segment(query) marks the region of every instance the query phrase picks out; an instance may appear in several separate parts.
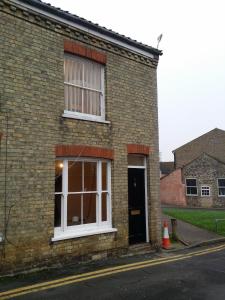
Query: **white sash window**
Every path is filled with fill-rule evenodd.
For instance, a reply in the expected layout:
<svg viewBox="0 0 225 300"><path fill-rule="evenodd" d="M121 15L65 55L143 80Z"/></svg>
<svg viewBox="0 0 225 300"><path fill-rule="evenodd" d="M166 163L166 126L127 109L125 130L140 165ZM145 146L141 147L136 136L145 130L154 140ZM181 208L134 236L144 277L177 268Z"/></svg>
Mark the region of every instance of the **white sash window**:
<svg viewBox="0 0 225 300"><path fill-rule="evenodd" d="M111 220L111 174L110 161L90 159L64 159L60 160L56 160L55 167L56 167L55 184L55 235L53 240L61 239L105 232L112 231Z"/></svg>
<svg viewBox="0 0 225 300"><path fill-rule="evenodd" d="M104 89L104 66L100 64L90 60L73 55L65 54L64 61L64 82L65 102L65 106L64 115L66 116L96 121L105 121Z"/></svg>

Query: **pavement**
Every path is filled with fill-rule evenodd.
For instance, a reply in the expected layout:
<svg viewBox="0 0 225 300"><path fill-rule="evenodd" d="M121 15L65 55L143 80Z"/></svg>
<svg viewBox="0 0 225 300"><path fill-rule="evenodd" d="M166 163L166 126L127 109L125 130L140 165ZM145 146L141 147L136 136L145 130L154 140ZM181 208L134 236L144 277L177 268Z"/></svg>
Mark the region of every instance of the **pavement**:
<svg viewBox="0 0 225 300"><path fill-rule="evenodd" d="M66 266L56 267L40 270L36 272L26 273L10 278L11 277L0 277L0 291L25 285L31 283L36 283L48 279L52 280L73 274L79 274L96 270L97 269L101 269L107 266L108 267L141 261L172 255L174 251L190 251L189 248L201 246L206 246L214 244L225 244L225 238L215 233L202 229L177 219L177 236L185 243L172 243L170 250L156 251L151 249L150 245L147 244L131 246L127 255L121 256L122 257L110 258L101 260L77 264L77 263ZM171 217L166 215L162 214L162 222L166 220L169 226L169 232L172 232L171 227Z"/></svg>
<svg viewBox="0 0 225 300"><path fill-rule="evenodd" d="M225 240L225 238L215 233L202 229L190 224L180 220L177 220L177 234L180 240L181 240L185 243L190 246L206 243L210 243L217 242ZM169 232L171 233L172 232L171 223L171 217L166 215L162 214L162 223L163 225L163 221L167 221L168 223Z"/></svg>
<svg viewBox="0 0 225 300"><path fill-rule="evenodd" d="M155 300L185 300L189 299L202 300L209 300L214 299L221 300L225 300L225 290L224 286L225 278L225 243L211 247L201 247L201 249L183 249L179 254L175 254L162 252L156 256L140 256L138 260L134 257L129 257L123 258L123 262L116 260L109 265L109 261L95 263L95 269L91 271L79 269L78 265L69 266L69 269L62 268L64 275L60 274L53 279L50 273L44 272L38 279L36 274L31 274L28 276L14 278L10 281L6 278L0 281L0 300L10 299L37 300L41 299L56 300L72 299L88 300L122 300L126 299L133 300L144 300L148 299Z"/></svg>
<svg viewBox="0 0 225 300"><path fill-rule="evenodd" d="M0 277L0 299L13 299L18 296L21 299L74 299L74 295L79 295L79 299L89 299L98 300L101 294L101 299L145 299L155 295L152 299L214 299L205 297L204 289L201 290L202 295L192 295L192 290L193 282L198 281L198 278L202 278L205 271L205 261L204 259L202 275L198 273L198 267L193 273L193 267L200 261L198 257L193 263L189 273L186 272L190 265L188 262L183 266L181 262L187 258L187 262L193 256L203 255L217 251L223 251L218 260L218 264L214 266L218 269L221 265L221 256L224 260L225 248L225 238L219 235L197 227L177 219L177 233L180 239L184 241L187 245L180 243L172 243L171 249L156 252L149 249L150 246L145 244L130 247L130 254L117 258L111 258L86 263L72 264L55 268L51 268L32 273L22 274L12 277ZM138 290L139 284L146 280L146 285L139 290L144 294L138 294L134 298L134 291ZM171 217L162 214L162 221L168 220L169 230L171 233ZM183 287L184 297L176 296L181 286ZM223 291L218 299L225 299L225 293L223 288ZM93 293L93 287L99 288L95 296ZM201 250L194 250L189 248L201 246ZM170 276L174 279L165 287L165 283L170 280ZM174 289L174 281L179 283L176 289ZM176 279L174 276L181 273L183 277L181 281L180 274ZM211 285L214 275L208 279ZM124 288L122 280L126 280L126 288ZM216 244L210 248L205 248L210 244ZM219 292L220 286L218 286L219 278L216 283ZM167 262L170 266L166 272ZM134 276L134 280L132 285L130 281ZM205 285L204 279L201 286ZM176 266L172 263L177 261ZM146 269L151 266L155 268ZM162 277L168 273L167 277ZM222 283L224 285L225 276ZM166 289L161 289L162 285ZM169 292L171 297L167 297ZM89 282L90 278L94 281ZM185 272L179 272L184 269ZM178 251L175 255L174 251ZM140 280L140 273L142 277ZM152 285L151 289L148 288Z"/></svg>

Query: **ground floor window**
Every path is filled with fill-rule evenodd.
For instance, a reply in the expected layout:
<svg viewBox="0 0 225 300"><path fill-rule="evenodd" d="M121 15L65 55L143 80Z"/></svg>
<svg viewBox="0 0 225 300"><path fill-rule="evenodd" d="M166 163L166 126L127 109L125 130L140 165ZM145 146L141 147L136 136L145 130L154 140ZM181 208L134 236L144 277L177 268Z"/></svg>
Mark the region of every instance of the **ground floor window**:
<svg viewBox="0 0 225 300"><path fill-rule="evenodd" d="M221 196L225 196L225 178L222 178L218 179L218 195Z"/></svg>
<svg viewBox="0 0 225 300"><path fill-rule="evenodd" d="M191 178L187 179L186 180L186 195L189 196L197 196L198 194L197 184L197 180L192 178L190 179Z"/></svg>
<svg viewBox="0 0 225 300"><path fill-rule="evenodd" d="M90 159L63 159L61 160L56 160L55 167L55 220L54 222L56 235L69 234L81 234L91 230L95 231L104 228L111 227L111 174L110 161Z"/></svg>
<svg viewBox="0 0 225 300"><path fill-rule="evenodd" d="M205 185L203 186L201 186L201 196L210 196L210 187Z"/></svg>

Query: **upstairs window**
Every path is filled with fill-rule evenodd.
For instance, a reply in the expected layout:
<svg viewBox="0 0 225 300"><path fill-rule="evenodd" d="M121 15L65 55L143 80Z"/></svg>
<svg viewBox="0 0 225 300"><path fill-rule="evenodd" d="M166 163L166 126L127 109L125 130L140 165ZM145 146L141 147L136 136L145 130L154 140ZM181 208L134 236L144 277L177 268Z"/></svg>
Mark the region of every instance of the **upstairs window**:
<svg viewBox="0 0 225 300"><path fill-rule="evenodd" d="M220 178L222 179L218 179L218 195L221 196L225 197L225 178Z"/></svg>
<svg viewBox="0 0 225 300"><path fill-rule="evenodd" d="M186 179L186 195L189 196L197 196L198 194L197 184L197 180L195 179Z"/></svg>
<svg viewBox="0 0 225 300"><path fill-rule="evenodd" d="M75 55L65 54L64 61L64 80L65 102L65 109L64 114L68 116L78 118L96 121L105 121L104 88L104 66L101 64L88 59L82 58Z"/></svg>

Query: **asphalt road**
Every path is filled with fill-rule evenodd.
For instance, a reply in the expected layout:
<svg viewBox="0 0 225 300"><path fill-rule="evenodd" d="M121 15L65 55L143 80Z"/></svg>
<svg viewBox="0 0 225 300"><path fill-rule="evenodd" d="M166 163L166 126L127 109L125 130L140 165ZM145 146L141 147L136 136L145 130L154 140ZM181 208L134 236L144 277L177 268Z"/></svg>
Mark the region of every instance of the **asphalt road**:
<svg viewBox="0 0 225 300"><path fill-rule="evenodd" d="M80 280L75 278L73 283L67 284L61 286L34 292L21 296L9 298L11 299L64 299L74 299L82 300L123 299L135 300L142 299L156 300L171 299L175 300L190 299L205 299L203 300L213 299L217 300L221 299L225 299L225 244L219 248L212 247L205 250L200 249L172 255L165 258L157 258L143 263L150 266L143 267L140 263L130 266L131 270L125 271L122 266L119 270L110 268L111 275L104 275L107 271L100 272L100 278L93 278L97 275L92 272L93 279L87 279L89 275Z"/></svg>

